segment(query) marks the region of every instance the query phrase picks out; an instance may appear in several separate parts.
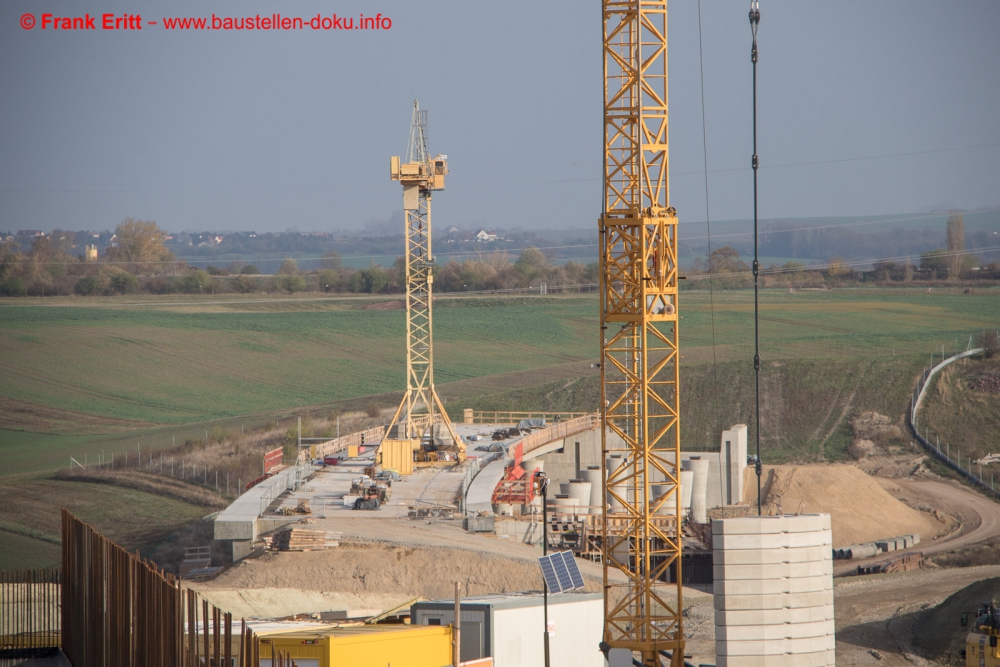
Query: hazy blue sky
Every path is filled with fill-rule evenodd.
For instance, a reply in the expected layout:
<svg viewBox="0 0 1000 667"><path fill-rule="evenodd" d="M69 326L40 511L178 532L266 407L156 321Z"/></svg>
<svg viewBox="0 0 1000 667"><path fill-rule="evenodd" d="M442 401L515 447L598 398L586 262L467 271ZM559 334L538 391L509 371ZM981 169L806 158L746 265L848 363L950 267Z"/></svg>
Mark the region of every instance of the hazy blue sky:
<svg viewBox="0 0 1000 667"><path fill-rule="evenodd" d="M435 196L435 225L543 228L594 228L600 207L602 143L600 2L577 0L294 2L157 2L4 0L0 10L0 228L112 228L125 216L155 219L168 229L341 230L388 216L400 207L401 189L388 178L389 156L404 152L413 98L430 111L429 149L450 155L448 190ZM889 214L952 207L1000 206L1000 2L762 0L759 38L761 213L765 217ZM708 156L713 220L751 216L749 1L703 0ZM673 0L670 5L672 203L687 221L705 219L697 1ZM147 25L142 31L64 33L40 29L41 13L73 15L139 11L147 21L170 16L241 16L278 11L291 16L387 14L393 27L383 32L180 32ZM780 165L959 148L926 154L786 167ZM19 18L28 11L39 18L34 30L22 30Z"/></svg>

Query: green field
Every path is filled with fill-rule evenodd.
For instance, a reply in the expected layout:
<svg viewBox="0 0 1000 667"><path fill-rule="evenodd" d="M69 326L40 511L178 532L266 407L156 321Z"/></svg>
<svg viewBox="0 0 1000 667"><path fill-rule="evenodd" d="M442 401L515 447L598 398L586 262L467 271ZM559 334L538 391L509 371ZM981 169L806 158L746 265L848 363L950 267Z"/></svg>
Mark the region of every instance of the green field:
<svg viewBox="0 0 1000 667"><path fill-rule="evenodd" d="M404 382L404 314L397 299L227 297L72 298L0 300L0 472L0 567L52 563L57 556L58 510L64 504L128 547L150 554L176 554L181 543L163 541L181 530L199 532L208 509L144 491L54 478L48 470L67 467L71 456L82 462L164 447L188 438L200 439L216 428L237 429L290 418L305 410L395 405ZM956 290L764 291L761 296L762 438L768 462L841 459L850 440L850 419L861 410L878 410L900 423L913 382L931 355L965 348L970 336L1000 321L1000 289L965 295ZM435 360L437 386L454 416L463 408L591 410L598 406L597 299L591 296L438 299L435 310ZM752 292L681 293L681 440L687 449L716 448L719 430L737 422L753 425Z"/></svg>
<svg viewBox="0 0 1000 667"><path fill-rule="evenodd" d="M0 459L7 473L67 465L68 456L98 456L101 451L167 446L173 439L198 436L214 425L237 426L288 415L305 406L364 405L367 400L390 406L404 381L404 311L397 309L370 310L387 302L352 299L171 298L117 299L6 300L0 303L0 336L6 352L0 360ZM964 295L957 291L881 290L773 291L761 294L761 344L765 368L768 361L898 357L965 348L971 334L998 322L1000 290ZM596 297L440 299L435 310L436 382L453 410L484 396L590 375L597 356ZM683 293L681 305L682 372L693 381L701 364L745 360L731 368L744 372L752 351L752 292L745 291ZM832 364L833 384L849 383L860 363L846 361ZM731 397L716 402L723 413L737 405Z"/></svg>

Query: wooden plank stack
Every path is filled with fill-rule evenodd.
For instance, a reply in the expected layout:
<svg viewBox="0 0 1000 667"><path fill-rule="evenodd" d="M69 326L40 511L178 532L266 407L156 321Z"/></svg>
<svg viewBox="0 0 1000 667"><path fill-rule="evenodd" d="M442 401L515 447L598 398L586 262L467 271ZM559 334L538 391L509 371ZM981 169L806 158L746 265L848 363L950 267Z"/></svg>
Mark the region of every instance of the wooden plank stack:
<svg viewBox="0 0 1000 667"><path fill-rule="evenodd" d="M294 528L264 538L265 545L272 550L289 551L320 551L339 546L335 536L325 531L300 528Z"/></svg>

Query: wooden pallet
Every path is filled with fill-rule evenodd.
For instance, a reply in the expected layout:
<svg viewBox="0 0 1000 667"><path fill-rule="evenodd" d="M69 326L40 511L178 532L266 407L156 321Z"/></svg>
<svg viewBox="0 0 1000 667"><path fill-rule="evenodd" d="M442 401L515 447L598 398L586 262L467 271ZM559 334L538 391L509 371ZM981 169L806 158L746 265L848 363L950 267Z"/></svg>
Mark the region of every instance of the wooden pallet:
<svg viewBox="0 0 1000 667"><path fill-rule="evenodd" d="M334 536L324 531L299 528L293 528L290 530L281 532L264 538L265 545L271 549L285 551L318 551L340 546Z"/></svg>

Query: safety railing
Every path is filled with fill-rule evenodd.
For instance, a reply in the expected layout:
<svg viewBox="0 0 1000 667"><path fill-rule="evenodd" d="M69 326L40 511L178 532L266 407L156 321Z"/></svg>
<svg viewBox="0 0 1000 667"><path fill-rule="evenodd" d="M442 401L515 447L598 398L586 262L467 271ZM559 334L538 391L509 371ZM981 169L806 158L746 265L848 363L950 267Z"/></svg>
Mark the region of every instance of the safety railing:
<svg viewBox="0 0 1000 667"><path fill-rule="evenodd" d="M950 444L944 442L944 450L939 436L935 438L935 443L931 444L929 428L926 424L922 434L918 424L918 416L919 410L926 395L928 386L935 375L946 366L960 359L982 352L982 348L976 348L953 356L943 360L938 364L924 370L911 397L909 409L907 414L910 428L923 447L936 458L975 485L1000 498L1000 491L995 488L992 476L989 482L975 475L971 469L971 460L968 469L962 466L961 460L951 459Z"/></svg>
<svg viewBox="0 0 1000 667"><path fill-rule="evenodd" d="M468 424L515 424L525 419L543 419L547 422L561 422L585 416L589 414L584 412L548 412L502 411L485 411L469 409L465 409L463 415L463 423Z"/></svg>
<svg viewBox="0 0 1000 667"><path fill-rule="evenodd" d="M384 437L384 426L379 426L329 440L309 447L308 452L309 456L314 459L330 455L347 449L351 446L358 446L372 444L378 444ZM303 454L307 451L303 449Z"/></svg>
<svg viewBox="0 0 1000 667"><path fill-rule="evenodd" d="M550 425L545 428L534 431L520 440L522 447L522 453L526 455L530 452L549 443L592 429L599 428L600 424L600 417L594 413Z"/></svg>

